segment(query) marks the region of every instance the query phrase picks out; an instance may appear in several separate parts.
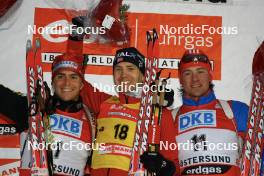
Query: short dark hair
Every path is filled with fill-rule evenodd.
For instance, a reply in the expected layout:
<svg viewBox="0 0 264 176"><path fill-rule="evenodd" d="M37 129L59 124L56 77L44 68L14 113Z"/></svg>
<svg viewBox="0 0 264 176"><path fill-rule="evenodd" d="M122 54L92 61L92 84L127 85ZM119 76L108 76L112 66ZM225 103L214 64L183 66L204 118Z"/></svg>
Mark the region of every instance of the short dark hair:
<svg viewBox="0 0 264 176"><path fill-rule="evenodd" d="M145 56L138 51L135 47L128 47L130 48L125 48L117 50L116 53L113 63L113 70L118 63L123 62L129 62L135 65L140 71L144 76L145 70Z"/></svg>

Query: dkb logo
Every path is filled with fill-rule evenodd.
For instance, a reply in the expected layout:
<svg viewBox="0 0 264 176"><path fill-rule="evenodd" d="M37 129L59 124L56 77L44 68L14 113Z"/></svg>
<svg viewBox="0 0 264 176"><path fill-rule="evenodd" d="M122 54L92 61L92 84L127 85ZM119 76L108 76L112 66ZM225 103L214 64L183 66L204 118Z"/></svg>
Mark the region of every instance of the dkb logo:
<svg viewBox="0 0 264 176"><path fill-rule="evenodd" d="M54 130L71 135L78 137L82 136L81 135L82 121L80 121L76 119L57 114L55 114L50 116L50 123L52 132Z"/></svg>
<svg viewBox="0 0 264 176"><path fill-rule="evenodd" d="M198 110L196 111L192 111L185 114L180 115L179 118L178 125L179 123L179 132L185 131L185 130L197 127L215 127L216 125L216 114L215 110Z"/></svg>

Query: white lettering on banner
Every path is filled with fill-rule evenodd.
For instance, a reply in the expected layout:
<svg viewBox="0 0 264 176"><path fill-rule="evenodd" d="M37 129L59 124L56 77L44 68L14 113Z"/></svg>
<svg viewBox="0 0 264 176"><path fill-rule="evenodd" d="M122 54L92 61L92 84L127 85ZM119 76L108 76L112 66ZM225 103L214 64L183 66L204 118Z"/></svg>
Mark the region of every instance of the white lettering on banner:
<svg viewBox="0 0 264 176"><path fill-rule="evenodd" d="M67 117L62 115L56 114L54 114L50 116L50 121L51 129L52 131L56 131L67 134L72 135L78 137L82 136L81 135L82 128L83 122L79 120L69 117Z"/></svg>
<svg viewBox="0 0 264 176"><path fill-rule="evenodd" d="M213 37L207 36L208 37L201 36L197 36L187 35L189 36L181 35L175 35L168 33L170 34L166 34L160 35L161 40L160 45L171 46L181 46L183 42L185 50L186 49L192 49L195 47L201 46L202 47L207 47L209 48L213 46L214 45L213 41Z"/></svg>
<svg viewBox="0 0 264 176"><path fill-rule="evenodd" d="M20 161L16 161L18 162L14 162L9 164L1 165L0 168L0 175L3 176L7 176L9 175L12 176L10 175L14 176L18 176L19 174L18 169L20 166Z"/></svg>
<svg viewBox="0 0 264 176"><path fill-rule="evenodd" d="M16 132L16 127L12 125L0 124L0 135L15 135L17 131Z"/></svg>
<svg viewBox="0 0 264 176"><path fill-rule="evenodd" d="M44 27L51 30L50 32L45 32L42 34L43 38L51 42L55 43L59 43L67 41L68 38L65 34L65 32L66 32L67 35L67 31L64 31L62 30L64 29L68 29L66 28L70 25L69 24L67 20L60 20L53 22L49 24L46 26ZM56 34L56 37L54 37L50 34ZM60 28L58 29L55 28ZM60 35L59 37L57 36ZM69 31L68 32L69 34Z"/></svg>
<svg viewBox="0 0 264 176"><path fill-rule="evenodd" d="M180 115L178 119L179 128L179 132L183 132L183 131L197 127L215 127L216 125L216 111L214 110L196 110L198 111L193 111Z"/></svg>
<svg viewBox="0 0 264 176"><path fill-rule="evenodd" d="M192 174L196 175L197 174L201 175L202 174L206 175L211 174L219 174L223 173L222 167L216 166L210 166L207 165L203 166L199 166L192 168L188 169L183 173L184 175L187 174L187 175Z"/></svg>
<svg viewBox="0 0 264 176"><path fill-rule="evenodd" d="M165 25L160 25L159 29L160 37L160 45L169 46L181 46L183 45L185 49L192 49L195 47L206 47L210 48L214 46L214 37L211 35L237 35L239 31L237 26L216 26L207 24L197 25L190 23L186 24L185 24L178 26L172 26L167 24Z"/></svg>

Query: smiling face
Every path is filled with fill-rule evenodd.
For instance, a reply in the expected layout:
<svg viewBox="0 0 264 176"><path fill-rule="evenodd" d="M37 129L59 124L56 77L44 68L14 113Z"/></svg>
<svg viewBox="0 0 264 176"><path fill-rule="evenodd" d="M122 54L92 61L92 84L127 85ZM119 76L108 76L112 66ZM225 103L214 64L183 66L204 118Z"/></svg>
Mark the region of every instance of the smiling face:
<svg viewBox="0 0 264 176"><path fill-rule="evenodd" d="M200 96L206 95L209 90L210 83L212 79L210 74L206 68L200 66L196 66L194 67L190 67L185 69L181 71L180 78L180 82L184 91L184 96L191 98L195 100L198 100Z"/></svg>
<svg viewBox="0 0 264 176"><path fill-rule="evenodd" d="M125 85L125 86L124 90L128 90L128 87L131 86L131 87L136 85L138 83L142 83L143 81L143 75L138 68L134 64L127 62L122 62L118 64L114 67L114 81L115 85L121 85L121 84Z"/></svg>
<svg viewBox="0 0 264 176"><path fill-rule="evenodd" d="M52 84L53 90L54 88L55 93L58 97L64 101L72 101L70 100L76 101L78 100L80 91L82 89L83 85L83 84L82 80L78 74L72 71L64 70L60 70L53 79Z"/></svg>

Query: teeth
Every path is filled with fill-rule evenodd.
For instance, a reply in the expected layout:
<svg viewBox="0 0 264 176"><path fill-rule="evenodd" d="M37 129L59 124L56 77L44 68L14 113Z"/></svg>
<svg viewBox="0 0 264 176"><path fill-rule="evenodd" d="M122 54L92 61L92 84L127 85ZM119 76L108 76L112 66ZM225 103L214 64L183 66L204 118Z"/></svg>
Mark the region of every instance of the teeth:
<svg viewBox="0 0 264 176"><path fill-rule="evenodd" d="M193 89L194 88L200 87L200 85L192 85Z"/></svg>
<svg viewBox="0 0 264 176"><path fill-rule="evenodd" d="M123 83L125 85L131 83L128 81L123 81L120 83Z"/></svg>
<svg viewBox="0 0 264 176"><path fill-rule="evenodd" d="M67 92L73 91L70 89L62 89L62 91Z"/></svg>

